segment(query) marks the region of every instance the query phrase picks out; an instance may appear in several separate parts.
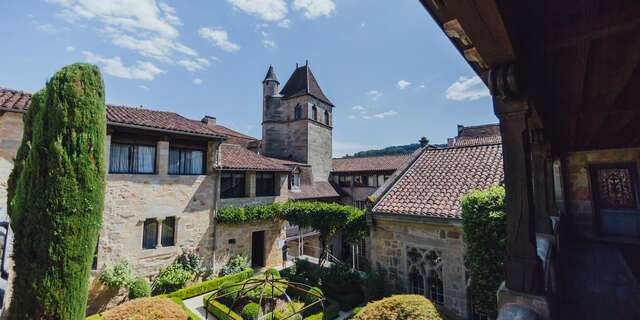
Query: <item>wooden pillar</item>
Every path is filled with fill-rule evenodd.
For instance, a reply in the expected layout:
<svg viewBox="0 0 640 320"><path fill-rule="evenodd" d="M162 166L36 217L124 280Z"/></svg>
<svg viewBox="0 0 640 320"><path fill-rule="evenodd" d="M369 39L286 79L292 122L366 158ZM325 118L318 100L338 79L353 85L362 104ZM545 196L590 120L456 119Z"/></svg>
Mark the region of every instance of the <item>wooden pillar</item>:
<svg viewBox="0 0 640 320"><path fill-rule="evenodd" d="M547 181L549 180L548 167L548 161L550 150L550 146L542 142L542 130L532 130L531 148L531 169L533 186L533 198L535 214L535 229L536 233L552 234L550 218L548 193L547 189L549 185Z"/></svg>
<svg viewBox="0 0 640 320"><path fill-rule="evenodd" d="M521 97L516 81L513 65L507 65L492 69L489 76L489 86L493 94L494 111L500 121L500 127L502 140L506 195L505 203L507 218L507 254L505 268L505 275L506 285L508 289L524 293L534 294L539 292L543 279L541 263L537 255L535 233L535 223L532 196L532 187L530 162L529 133L527 126L527 117L529 109L528 101Z"/></svg>

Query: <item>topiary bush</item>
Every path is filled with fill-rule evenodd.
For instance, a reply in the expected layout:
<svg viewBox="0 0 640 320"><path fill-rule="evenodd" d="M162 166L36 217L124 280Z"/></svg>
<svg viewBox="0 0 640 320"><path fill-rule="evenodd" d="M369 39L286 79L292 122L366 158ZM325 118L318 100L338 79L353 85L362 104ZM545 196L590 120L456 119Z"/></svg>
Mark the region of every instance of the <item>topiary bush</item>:
<svg viewBox="0 0 640 320"><path fill-rule="evenodd" d="M99 278L101 282L111 289L116 290L121 288L128 287L134 280L133 273L127 261L126 260L122 260L117 263L113 265L109 265L104 268L101 273Z"/></svg>
<svg viewBox="0 0 640 320"><path fill-rule="evenodd" d="M256 319L261 316L262 311L260 305L257 304L252 302L247 304L242 308L241 313L241 317L245 320L252 320Z"/></svg>
<svg viewBox="0 0 640 320"><path fill-rule="evenodd" d="M153 286L153 290L155 294L159 294L171 292L175 291L179 289L183 288L188 281L193 278L193 273L187 270L183 269L182 265L176 262L174 262L169 265L165 267L161 268L159 273L154 280Z"/></svg>
<svg viewBox="0 0 640 320"><path fill-rule="evenodd" d="M486 313L495 317L497 305L496 293L504 277L504 265L506 250L506 218L504 205L505 191L504 187L494 187L484 191L473 191L463 197L461 202L464 239L466 254L465 263L470 275L470 291L475 310Z"/></svg>
<svg viewBox="0 0 640 320"><path fill-rule="evenodd" d="M139 298L148 297L151 295L151 286L148 280L145 278L140 277L133 281L130 286L128 295L129 299L135 299Z"/></svg>
<svg viewBox="0 0 640 320"><path fill-rule="evenodd" d="M271 277L275 278L279 278L281 277L280 273L277 269L273 268L270 268L265 271L265 275L269 275L271 279Z"/></svg>
<svg viewBox="0 0 640 320"><path fill-rule="evenodd" d="M13 253L15 277L13 281L13 298L11 302L9 319L82 319L85 315L90 272L98 235L101 225L104 205L105 171L104 143L106 132L106 122L104 85L98 67L88 64L78 63L61 68L46 84L46 88L34 94L25 118L25 133L15 160L15 165L8 181L7 211L11 219L11 227L14 233Z"/></svg>
<svg viewBox="0 0 640 320"><path fill-rule="evenodd" d="M353 319L358 320L386 320L390 319L401 320L441 320L443 319L438 312L435 306L428 300L424 297L419 295L395 295L378 301L372 302L363 307Z"/></svg>
<svg viewBox="0 0 640 320"><path fill-rule="evenodd" d="M222 268L219 275L223 276L237 273L251 267L250 261L247 257L240 255L235 255L230 258Z"/></svg>

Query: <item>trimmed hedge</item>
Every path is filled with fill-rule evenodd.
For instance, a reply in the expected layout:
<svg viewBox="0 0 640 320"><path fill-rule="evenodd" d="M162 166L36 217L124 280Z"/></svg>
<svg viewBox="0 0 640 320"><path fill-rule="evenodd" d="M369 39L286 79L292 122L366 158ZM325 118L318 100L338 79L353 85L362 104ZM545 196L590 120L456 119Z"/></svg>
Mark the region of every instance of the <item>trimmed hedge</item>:
<svg viewBox="0 0 640 320"><path fill-rule="evenodd" d="M200 320L200 317L194 313L185 305L183 300L179 298L168 298L171 300L180 305L185 313L187 314L188 318L188 320Z"/></svg>
<svg viewBox="0 0 640 320"><path fill-rule="evenodd" d="M470 291L475 310L495 316L497 312L496 308L497 304L496 293L503 279L506 248L506 218L504 205L505 191L504 187L494 187L484 191L473 191L464 196L461 201L463 230L466 255L465 263L471 277L470 286Z"/></svg>
<svg viewBox="0 0 640 320"><path fill-rule="evenodd" d="M253 320L260 316L261 310L260 305L256 304L258 303L249 303L242 308L241 315L244 320Z"/></svg>
<svg viewBox="0 0 640 320"><path fill-rule="evenodd" d="M442 320L442 318L434 305L424 297L420 295L396 295L370 303L360 310L354 318L356 320L384 320L388 319L403 320Z"/></svg>
<svg viewBox="0 0 640 320"><path fill-rule="evenodd" d="M207 293L213 291L219 287L226 282L238 282L243 281L250 278L253 274L253 269L248 268L241 272L234 274L216 278L211 280L205 281L198 284L175 291L166 295L167 297L171 298L176 297L184 300L190 298Z"/></svg>
<svg viewBox="0 0 640 320"><path fill-rule="evenodd" d="M216 319L221 320L243 320L243 318L225 305L219 302L214 299L208 300L211 295L203 296L203 302L206 310L212 314Z"/></svg>
<svg viewBox="0 0 640 320"><path fill-rule="evenodd" d="M325 312L319 312L317 313L304 318L304 320L325 320L325 319L329 320L334 319L338 317L340 312L340 308L339 304L335 301L330 299L327 299L327 301L325 305Z"/></svg>

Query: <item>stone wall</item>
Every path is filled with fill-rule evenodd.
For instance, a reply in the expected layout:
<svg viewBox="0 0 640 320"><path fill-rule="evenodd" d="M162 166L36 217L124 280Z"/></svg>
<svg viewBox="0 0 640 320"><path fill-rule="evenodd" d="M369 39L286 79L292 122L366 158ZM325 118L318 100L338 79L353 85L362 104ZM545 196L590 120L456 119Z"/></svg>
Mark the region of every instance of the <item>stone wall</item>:
<svg viewBox="0 0 640 320"><path fill-rule="evenodd" d="M10 112L0 112L0 217L4 217L6 213L7 189L7 181L13 168L13 160L21 143L23 131L22 113Z"/></svg>
<svg viewBox="0 0 640 320"><path fill-rule="evenodd" d="M573 231L579 235L590 237L596 233L597 226L595 208L593 202L591 184L590 165L602 164L635 163L639 173L640 171L640 148L634 148L632 149L615 149L567 153L562 156L562 168L564 184L564 189L567 206L567 211L571 217L574 230Z"/></svg>
<svg viewBox="0 0 640 320"><path fill-rule="evenodd" d="M461 225L457 223L448 223L438 224L424 220L399 217L395 217L387 219L376 217L371 232L371 238L370 258L372 267L385 270L391 284L395 284L400 292L409 292L408 276L409 266L407 252L413 248L421 250L433 250L437 252L442 260L442 276L444 291L444 305L457 313L460 317L466 318L468 313L464 262L463 260L464 250Z"/></svg>
<svg viewBox="0 0 640 320"><path fill-rule="evenodd" d="M251 258L252 248L252 232L265 231L265 237L264 247L265 257L265 267L274 267L282 265L282 247L286 236L285 229L286 222L281 220L275 220L273 221L259 221L254 223L238 225L230 224L219 224L216 229L216 238L215 243L216 249L215 253L216 257L216 268L224 264L228 258L234 255L240 255Z"/></svg>

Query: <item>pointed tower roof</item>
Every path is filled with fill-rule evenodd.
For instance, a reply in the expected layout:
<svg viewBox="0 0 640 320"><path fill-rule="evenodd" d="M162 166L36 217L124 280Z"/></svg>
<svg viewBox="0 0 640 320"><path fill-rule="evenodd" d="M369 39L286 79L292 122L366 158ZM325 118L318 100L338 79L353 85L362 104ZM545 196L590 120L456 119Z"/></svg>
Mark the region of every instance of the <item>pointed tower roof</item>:
<svg viewBox="0 0 640 320"><path fill-rule="evenodd" d="M278 83L278 84L280 83L278 80L273 67L274 66L270 65L267 73L264 80L263 79L263 83L269 81L274 81Z"/></svg>
<svg viewBox="0 0 640 320"><path fill-rule="evenodd" d="M335 106L324 94L311 70L307 64L301 67L297 67L283 88L280 93L284 99L292 98L308 94L332 106Z"/></svg>

